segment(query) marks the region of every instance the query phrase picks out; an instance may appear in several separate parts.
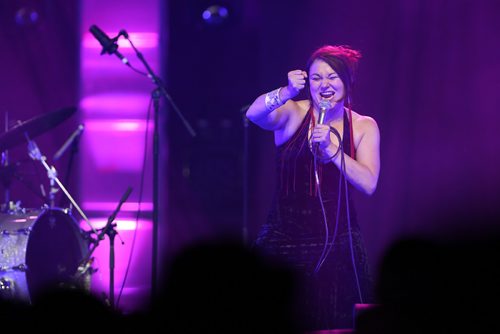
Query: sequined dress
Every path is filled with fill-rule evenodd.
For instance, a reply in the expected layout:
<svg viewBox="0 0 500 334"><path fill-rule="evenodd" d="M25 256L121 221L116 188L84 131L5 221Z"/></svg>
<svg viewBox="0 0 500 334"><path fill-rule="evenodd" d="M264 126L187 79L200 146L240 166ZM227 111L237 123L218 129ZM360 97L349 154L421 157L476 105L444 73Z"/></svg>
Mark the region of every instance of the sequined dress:
<svg viewBox="0 0 500 334"><path fill-rule="evenodd" d="M325 245L325 225L314 179L314 158L307 140L310 124L314 122L312 110L309 110L296 133L285 143L277 147L277 186L271 209L266 222L261 227L254 246L266 255L289 266L300 275L300 302L301 326L308 330L315 330L353 327L353 311L355 303L372 302L372 282L369 271L366 253L352 200L349 196L350 225L348 221L345 196L345 186L342 181L341 188L340 212L337 226L337 214L340 171L333 163L323 164L317 162L321 184L321 191L329 229L329 246L336 229L336 236L328 256L316 274L315 269ZM345 114L343 143L346 154L350 153L350 130L348 118ZM349 194L355 190L349 185ZM354 271L353 261L357 267Z"/></svg>

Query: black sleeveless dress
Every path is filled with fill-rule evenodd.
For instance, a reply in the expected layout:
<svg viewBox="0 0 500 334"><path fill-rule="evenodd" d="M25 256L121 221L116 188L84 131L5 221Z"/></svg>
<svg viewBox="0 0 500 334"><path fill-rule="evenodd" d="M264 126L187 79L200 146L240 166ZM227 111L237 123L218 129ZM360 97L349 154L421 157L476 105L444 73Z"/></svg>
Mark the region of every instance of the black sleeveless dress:
<svg viewBox="0 0 500 334"><path fill-rule="evenodd" d="M325 246L325 228L323 215L316 189L313 155L308 142L309 127L312 121L312 108L306 115L298 130L287 142L277 147L277 187L272 206L266 223L262 225L254 246L265 255L290 267L299 274L300 282L300 325L306 330L315 330L341 328L353 328L353 316L354 304L373 302L372 282L369 272L366 254L352 201L349 195L349 223L346 206L345 185L343 180L340 189L341 195L340 208L337 225L337 211L339 196L339 186L340 170L332 163L324 164L317 162L320 179L321 192L329 228L329 241L326 245L331 245L334 233L336 237L329 253L319 270L314 272ZM344 113L344 135L342 140L345 154L350 153L350 127L346 113ZM354 189L349 185L349 193Z"/></svg>

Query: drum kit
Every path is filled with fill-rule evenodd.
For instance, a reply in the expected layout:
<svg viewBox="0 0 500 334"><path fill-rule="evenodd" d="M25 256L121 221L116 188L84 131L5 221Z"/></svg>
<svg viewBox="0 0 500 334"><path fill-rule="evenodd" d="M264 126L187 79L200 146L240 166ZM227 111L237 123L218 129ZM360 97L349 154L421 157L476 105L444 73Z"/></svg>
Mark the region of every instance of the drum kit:
<svg viewBox="0 0 500 334"><path fill-rule="evenodd" d="M119 208L126 198L122 198L121 203L104 228L96 230L58 178L54 166L49 166L47 159L40 151L33 138L46 132L58 125L75 113L76 108L67 108L41 115L24 122L20 122L0 135L0 150L2 154L1 177L5 190L6 201L0 211L0 299L18 300L24 302L33 303L40 294L51 288L64 287L90 289L91 274L96 271L92 266L92 254L105 235L112 237L116 234L113 221ZM9 200L10 186L16 170L8 163L7 150L25 142L28 146L28 155L32 159L40 162L47 171L47 176L50 182L51 189L44 203L37 209L25 209ZM54 197L61 190L71 203L69 208L56 207ZM74 207L90 227L89 232L82 229L72 213Z"/></svg>

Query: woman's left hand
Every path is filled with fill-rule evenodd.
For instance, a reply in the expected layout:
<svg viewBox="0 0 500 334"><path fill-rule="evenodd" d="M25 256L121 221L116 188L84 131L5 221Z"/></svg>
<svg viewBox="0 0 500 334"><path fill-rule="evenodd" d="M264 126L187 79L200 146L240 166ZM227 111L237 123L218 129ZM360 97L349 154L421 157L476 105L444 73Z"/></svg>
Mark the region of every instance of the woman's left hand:
<svg viewBox="0 0 500 334"><path fill-rule="evenodd" d="M330 128L328 125L322 124L316 124L313 129L312 131L311 138L311 142L313 143L317 143L319 144L319 148L323 151L329 147L332 144L330 136Z"/></svg>

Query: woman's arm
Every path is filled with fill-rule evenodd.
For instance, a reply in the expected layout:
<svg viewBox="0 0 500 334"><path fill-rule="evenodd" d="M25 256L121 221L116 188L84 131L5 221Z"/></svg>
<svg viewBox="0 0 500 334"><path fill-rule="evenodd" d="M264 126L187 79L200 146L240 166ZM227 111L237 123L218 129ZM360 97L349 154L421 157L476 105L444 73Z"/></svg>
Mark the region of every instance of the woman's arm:
<svg viewBox="0 0 500 334"><path fill-rule="evenodd" d="M363 117L361 126L362 136L356 150L356 155L355 160L346 154L344 156L346 173L348 181L359 190L368 195L372 195L375 191L377 186L380 170L380 133L377 123L371 117ZM337 146L329 140L323 140L330 136L325 136L315 141L320 142L320 146L324 155L330 157L337 151ZM338 154L330 160L341 170L342 168L341 164L342 160L341 154Z"/></svg>
<svg viewBox="0 0 500 334"><path fill-rule="evenodd" d="M288 73L288 85L259 96L252 104L247 111L246 115L249 120L264 129L269 130L278 130L283 128L286 124L289 118L291 110L295 110L295 102L290 99L294 98L305 86L307 73L300 70L295 70Z"/></svg>

